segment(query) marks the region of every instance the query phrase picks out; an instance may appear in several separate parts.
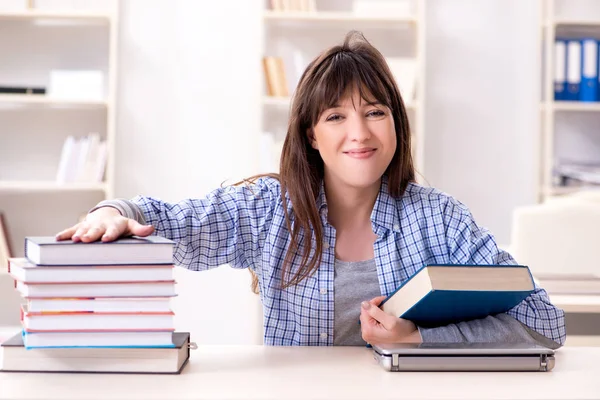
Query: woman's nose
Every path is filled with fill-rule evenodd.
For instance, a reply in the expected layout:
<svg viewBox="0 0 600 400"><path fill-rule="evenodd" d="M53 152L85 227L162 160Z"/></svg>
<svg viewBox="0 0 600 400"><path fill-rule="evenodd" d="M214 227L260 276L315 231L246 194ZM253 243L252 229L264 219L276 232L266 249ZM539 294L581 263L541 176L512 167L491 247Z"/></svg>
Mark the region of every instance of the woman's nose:
<svg viewBox="0 0 600 400"><path fill-rule="evenodd" d="M368 125L365 119L358 116L347 119L347 130L349 139L354 141L363 142L369 139L371 135Z"/></svg>

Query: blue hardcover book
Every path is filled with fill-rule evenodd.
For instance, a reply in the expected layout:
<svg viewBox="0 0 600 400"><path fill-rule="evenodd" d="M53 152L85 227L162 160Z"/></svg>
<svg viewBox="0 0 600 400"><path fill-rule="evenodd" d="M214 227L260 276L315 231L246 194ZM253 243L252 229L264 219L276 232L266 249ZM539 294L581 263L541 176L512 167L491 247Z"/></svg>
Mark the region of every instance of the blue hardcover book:
<svg viewBox="0 0 600 400"><path fill-rule="evenodd" d="M385 312L413 322L418 326L427 327L441 326L462 321L467 321L505 312L516 306L535 290L535 284L528 267L520 265L427 265L422 268L382 302L380 306Z"/></svg>
<svg viewBox="0 0 600 400"><path fill-rule="evenodd" d="M575 101L579 101L579 96L581 80L581 41L577 40L567 40L567 88L565 100Z"/></svg>
<svg viewBox="0 0 600 400"><path fill-rule="evenodd" d="M581 44L582 49L581 64L581 81L579 99L580 101L589 102L593 102L598 101L598 41L592 38L583 38Z"/></svg>
<svg viewBox="0 0 600 400"><path fill-rule="evenodd" d="M554 100L559 101L567 99L566 89L567 81L566 83L567 42L566 40L557 38L555 42L554 63Z"/></svg>

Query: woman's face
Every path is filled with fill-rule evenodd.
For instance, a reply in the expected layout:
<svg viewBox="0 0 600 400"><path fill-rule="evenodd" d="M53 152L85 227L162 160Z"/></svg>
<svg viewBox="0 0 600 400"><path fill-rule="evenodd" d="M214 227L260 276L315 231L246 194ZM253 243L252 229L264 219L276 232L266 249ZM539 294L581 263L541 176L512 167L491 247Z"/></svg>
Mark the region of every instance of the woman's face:
<svg viewBox="0 0 600 400"><path fill-rule="evenodd" d="M324 162L326 183L338 186L344 186L356 188L366 188L378 182L393 158L397 145L394 121L389 108L374 101L369 103L362 98L356 89L332 108L325 110L320 116L313 130L311 141L312 147L318 150Z"/></svg>

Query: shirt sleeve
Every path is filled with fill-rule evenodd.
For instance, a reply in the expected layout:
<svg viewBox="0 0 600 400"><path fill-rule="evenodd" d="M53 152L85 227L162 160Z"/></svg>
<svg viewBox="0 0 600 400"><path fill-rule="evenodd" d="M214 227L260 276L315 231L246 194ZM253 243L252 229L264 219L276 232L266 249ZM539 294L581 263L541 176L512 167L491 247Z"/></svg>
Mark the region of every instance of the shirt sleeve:
<svg viewBox="0 0 600 400"><path fill-rule="evenodd" d="M534 292L519 304L510 310L504 315L491 316L487 318L437 328L425 329L420 328L424 341L435 341L442 338L451 339L446 341L462 340L484 342L494 341L498 342L522 339L526 336L544 345L556 348L564 344L566 337L564 311L554 306L551 302L545 290L536 284ZM474 220L469 210L459 202L455 200L449 203L445 211L447 240L450 263L457 264L482 264L513 265L517 263L509 253L499 249L492 234L484 228L479 227ZM543 340L548 338L550 342Z"/></svg>
<svg viewBox="0 0 600 400"><path fill-rule="evenodd" d="M251 185L223 187L211 192L203 199L187 199L174 203L169 203L153 197L137 196L130 200L117 199L99 203L93 210L101 206L115 207L123 215L144 224L152 224L155 228L155 234L175 241L174 259L177 264L192 270L202 270L226 264L236 268L253 268L261 257L261 251L272 220L274 208L279 200L279 185L261 178Z"/></svg>

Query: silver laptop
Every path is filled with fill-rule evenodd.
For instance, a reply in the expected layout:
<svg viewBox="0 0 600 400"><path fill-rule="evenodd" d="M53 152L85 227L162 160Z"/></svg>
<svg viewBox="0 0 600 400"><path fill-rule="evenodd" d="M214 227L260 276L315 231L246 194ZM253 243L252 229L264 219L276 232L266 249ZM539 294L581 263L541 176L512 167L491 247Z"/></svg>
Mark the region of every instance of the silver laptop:
<svg viewBox="0 0 600 400"><path fill-rule="evenodd" d="M407 344L373 345L373 353L375 358L382 367L389 371L539 371L545 372L553 370L555 362L554 350L542 346L530 344L492 343L424 343L422 344Z"/></svg>

